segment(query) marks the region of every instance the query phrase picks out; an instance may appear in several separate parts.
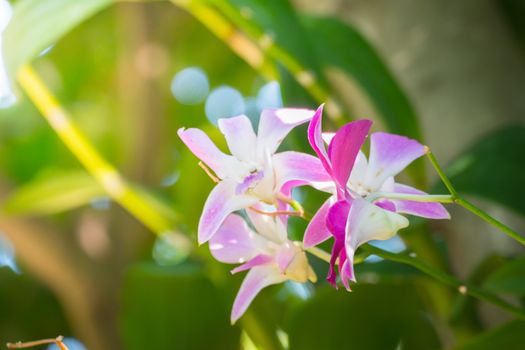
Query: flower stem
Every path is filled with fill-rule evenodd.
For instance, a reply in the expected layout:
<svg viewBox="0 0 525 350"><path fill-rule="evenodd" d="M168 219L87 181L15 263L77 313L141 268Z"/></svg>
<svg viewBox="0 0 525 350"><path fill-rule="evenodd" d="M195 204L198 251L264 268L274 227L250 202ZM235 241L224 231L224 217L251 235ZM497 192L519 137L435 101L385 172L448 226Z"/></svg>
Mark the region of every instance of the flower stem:
<svg viewBox="0 0 525 350"><path fill-rule="evenodd" d="M17 74L18 81L29 97L53 129L71 152L102 186L110 197L117 202L156 234L161 235L167 233L176 234L179 242L184 242L184 247L191 247L188 237L173 232L176 219L172 209L137 188L123 178L118 171L101 156L85 136L74 124L67 112L49 90L39 76L28 64L21 67Z"/></svg>
<svg viewBox="0 0 525 350"><path fill-rule="evenodd" d="M520 319L525 319L525 310L514 306L495 295L481 288L466 283L448 274L429 265L418 259L405 254L400 254L392 253L365 243L361 248L367 252L378 256L388 260L405 264L412 266L424 273L447 285L454 287L462 294L469 295L478 299L495 305L509 312Z"/></svg>
<svg viewBox="0 0 525 350"><path fill-rule="evenodd" d="M371 202L380 199L408 200L412 201L421 202L428 202L451 203L455 203L455 198L451 195L424 195L401 193L377 192L372 195L366 198Z"/></svg>
<svg viewBox="0 0 525 350"><path fill-rule="evenodd" d="M457 192L454 188L450 181L437 161L435 157L429 149L426 153L426 154L434 168L450 193L451 194L455 197L459 196Z"/></svg>
<svg viewBox="0 0 525 350"><path fill-rule="evenodd" d="M473 213L485 221L497 228L508 236L520 243L525 245L525 237L516 232L506 225L495 219L468 201L462 198L457 198L456 203Z"/></svg>
<svg viewBox="0 0 525 350"><path fill-rule="evenodd" d="M525 245L525 237L491 216L465 199L461 197L453 186L449 178L445 174L432 152L427 151L427 155L434 168L449 191L454 202L468 210L488 223L492 225L511 238L523 245Z"/></svg>
<svg viewBox="0 0 525 350"><path fill-rule="evenodd" d="M7 343L6 345L8 349L18 349L34 347L42 345L50 344L54 344L58 346L60 350L68 350L68 348L63 342L63 337L61 336L56 337L58 338L52 339L45 339L34 341L25 342Z"/></svg>

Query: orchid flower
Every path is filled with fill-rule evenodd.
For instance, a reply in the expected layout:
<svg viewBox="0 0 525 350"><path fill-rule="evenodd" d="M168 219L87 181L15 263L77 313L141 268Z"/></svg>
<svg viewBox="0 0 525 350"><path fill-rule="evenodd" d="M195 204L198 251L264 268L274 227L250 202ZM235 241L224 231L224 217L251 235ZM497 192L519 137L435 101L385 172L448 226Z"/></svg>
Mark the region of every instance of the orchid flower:
<svg viewBox="0 0 525 350"><path fill-rule="evenodd" d="M200 220L198 230L198 240L201 245L212 237L229 214L240 209L252 207L260 201L281 208L286 208L290 200L289 195L293 187L329 179L319 160L311 155L291 151L275 153L285 136L295 127L310 120L314 114L313 110L299 109L265 109L261 115L257 136L248 118L243 115L226 119L219 119L218 124L220 130L225 136L231 155L226 154L219 150L202 130L193 128L188 129L180 128L178 134L187 147L216 174L217 184L206 201Z"/></svg>
<svg viewBox="0 0 525 350"><path fill-rule="evenodd" d="M413 161L425 154L427 148L416 141L402 136L379 132L371 134L369 160L360 150L367 136L372 123L369 119L348 123L334 134L321 134L322 105L310 122L308 133L309 141L332 180L324 189L334 194L321 207L315 215L306 230L304 240L304 247L308 248L318 244L333 236L334 240L328 281L336 286L335 262L339 258L339 272L343 285L349 290L349 280L355 281L353 269L353 256L359 246L371 240L383 240L391 238L398 230L408 226L408 220L400 214L409 214L432 219L447 219L450 215L440 203L427 202L423 203L410 200L384 199L384 197L396 198L396 194L426 195L427 194L409 186L394 182L394 177ZM327 141L328 149L324 146Z"/></svg>
<svg viewBox="0 0 525 350"><path fill-rule="evenodd" d="M237 268L233 269L232 273L249 270L241 286L233 305L230 322L235 323L244 313L257 294L264 288L270 285L281 283L287 280L303 283L309 280L315 282L316 276L308 262L306 255L300 245L289 240L284 222L278 218L259 214L252 211L246 211L256 231L250 228L240 215L234 214L229 215L209 242L211 254L219 261L226 263L242 263Z"/></svg>
<svg viewBox="0 0 525 350"><path fill-rule="evenodd" d="M4 63L3 54L3 34L9 22L12 15L12 10L11 6L7 0L0 0L0 108L8 106L12 104L14 100L14 96L12 92L10 83Z"/></svg>

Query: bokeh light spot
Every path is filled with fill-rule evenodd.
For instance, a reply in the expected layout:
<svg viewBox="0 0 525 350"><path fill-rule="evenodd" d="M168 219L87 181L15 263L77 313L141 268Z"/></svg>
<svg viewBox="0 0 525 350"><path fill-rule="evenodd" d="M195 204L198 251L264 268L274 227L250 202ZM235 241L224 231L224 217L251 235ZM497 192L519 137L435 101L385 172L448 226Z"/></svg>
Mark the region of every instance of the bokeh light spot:
<svg viewBox="0 0 525 350"><path fill-rule="evenodd" d="M187 105L194 105L204 101L209 91L209 82L206 74L202 69L195 67L191 67L182 70L177 73L173 79L171 85L171 91L175 98L181 103Z"/></svg>
<svg viewBox="0 0 525 350"><path fill-rule="evenodd" d="M228 86L220 86L212 91L206 100L205 111L207 117L211 123L217 125L217 120L221 118L226 118L236 116L245 113L245 107L244 98L238 90Z"/></svg>
<svg viewBox="0 0 525 350"><path fill-rule="evenodd" d="M260 88L256 98L257 102L257 106L261 112L264 108L282 108L283 104L279 82L273 81L266 84Z"/></svg>

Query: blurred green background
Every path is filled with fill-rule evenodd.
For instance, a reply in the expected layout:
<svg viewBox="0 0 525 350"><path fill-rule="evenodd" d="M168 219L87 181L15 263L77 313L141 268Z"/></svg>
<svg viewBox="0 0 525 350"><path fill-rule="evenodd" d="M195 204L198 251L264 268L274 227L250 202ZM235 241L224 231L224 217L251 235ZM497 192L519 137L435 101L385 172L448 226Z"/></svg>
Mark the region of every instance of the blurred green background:
<svg viewBox="0 0 525 350"><path fill-rule="evenodd" d="M411 267L376 259L356 266L358 282L351 293L330 288L324 281L328 264L309 256L321 282L301 286L289 283L265 289L236 326L229 325L229 311L243 275L230 276L229 267L212 260L206 246L197 247L196 228L202 206L213 184L175 134L180 127L202 127L222 148L226 144L213 124L218 114L248 113L255 124L260 107L295 106L313 108L326 101L329 129L356 118L373 118L375 128L413 137L430 146L460 192L520 233L525 231L525 29L525 1L516 0L401 0L326 0L220 0L196 1L17 0L11 24L3 35L4 55L13 80L18 103L0 111L0 263L13 265L10 244L16 256L16 268L0 267L0 343L54 337L60 334L80 340L89 349L360 349L522 349L525 341L525 321L438 283ZM420 260L499 295L520 309L525 295L525 256L522 247L461 208L450 206L451 222L425 222L411 219L412 227L384 248L416 253ZM173 232L160 239L110 198L70 152L16 82L17 69L30 62L76 124L105 159L170 213ZM420 160L405 172L403 180L436 193L446 193L428 163ZM294 131L283 146L311 153L302 127ZM306 188L297 193L306 208L313 212L322 203L320 195ZM289 235L300 241L306 223L292 219ZM190 66L205 76L209 89L194 75L187 75ZM180 234L191 239L191 248L180 241ZM215 90L228 85L233 90Z"/></svg>

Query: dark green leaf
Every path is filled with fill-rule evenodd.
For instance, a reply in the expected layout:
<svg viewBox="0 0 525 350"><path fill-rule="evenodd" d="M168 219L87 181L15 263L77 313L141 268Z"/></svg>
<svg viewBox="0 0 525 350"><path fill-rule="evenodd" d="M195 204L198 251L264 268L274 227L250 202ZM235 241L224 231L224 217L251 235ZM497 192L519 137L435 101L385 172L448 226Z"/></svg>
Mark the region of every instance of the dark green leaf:
<svg viewBox="0 0 525 350"><path fill-rule="evenodd" d="M341 69L358 83L361 88L369 97L385 122L390 131L421 140L419 124L413 109L408 99L380 57L373 48L361 34L351 26L333 18L321 18L310 16L304 18L304 24L309 30L309 35L314 42L317 53L325 67L336 67Z"/></svg>
<svg viewBox="0 0 525 350"><path fill-rule="evenodd" d="M447 168L447 173L456 189L461 193L479 196L499 203L525 216L525 189L523 185L525 178L525 126L511 126L495 132L483 138L460 156Z"/></svg>
<svg viewBox="0 0 525 350"><path fill-rule="evenodd" d="M141 264L135 266L128 272L124 286L121 320L124 343L126 349L192 349L196 350L231 349L239 349L239 329L230 325L229 318L229 310L218 291L206 277L202 274L197 266L189 265L180 265L172 267L162 267L151 264Z"/></svg>
<svg viewBox="0 0 525 350"><path fill-rule="evenodd" d="M465 343L453 349L455 350L492 350L496 349L515 350L522 350L525 343L525 321L514 321L482 334Z"/></svg>
<svg viewBox="0 0 525 350"><path fill-rule="evenodd" d="M362 350L383 349L439 349L438 339L429 321L425 316L421 304L413 286L389 283L379 285L357 284L351 294L342 290L336 291L330 288L323 289L292 316L289 329L290 343L290 350L309 350L356 349Z"/></svg>
<svg viewBox="0 0 525 350"><path fill-rule="evenodd" d="M504 265L489 276L485 282L485 287L492 290L499 292L515 294L522 296L525 296L525 255L515 260Z"/></svg>

